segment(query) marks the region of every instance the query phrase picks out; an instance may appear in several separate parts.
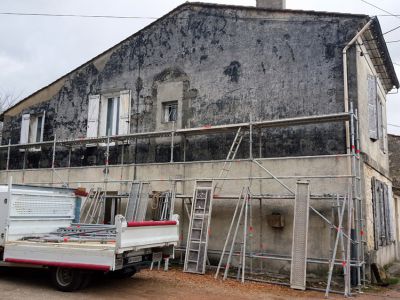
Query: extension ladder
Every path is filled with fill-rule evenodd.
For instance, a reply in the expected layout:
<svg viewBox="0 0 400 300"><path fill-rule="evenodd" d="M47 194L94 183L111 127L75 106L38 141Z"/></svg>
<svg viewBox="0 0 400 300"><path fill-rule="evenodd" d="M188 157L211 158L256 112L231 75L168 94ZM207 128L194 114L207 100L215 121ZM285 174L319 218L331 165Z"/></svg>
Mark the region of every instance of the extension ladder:
<svg viewBox="0 0 400 300"><path fill-rule="evenodd" d="M218 176L218 179L224 179L228 176L227 175L231 168L232 162L235 158L243 138L244 134L244 132L241 127L239 127L235 136L234 140L232 144L225 160L222 168ZM216 182L214 192L217 195L222 189L225 181L221 180Z"/></svg>
<svg viewBox="0 0 400 300"><path fill-rule="evenodd" d="M213 192L214 189L212 181L196 181L193 198L187 242L184 268L184 272L203 274L205 273L209 235L209 227L211 219Z"/></svg>

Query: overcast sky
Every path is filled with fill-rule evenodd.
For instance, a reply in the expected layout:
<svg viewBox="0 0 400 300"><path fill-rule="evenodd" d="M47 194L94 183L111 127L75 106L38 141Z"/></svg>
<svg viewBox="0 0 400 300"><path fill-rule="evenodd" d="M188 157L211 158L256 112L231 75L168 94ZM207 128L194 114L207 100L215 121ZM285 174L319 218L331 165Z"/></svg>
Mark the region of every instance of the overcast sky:
<svg viewBox="0 0 400 300"><path fill-rule="evenodd" d="M21 98L30 94L61 76L139 30L152 21L151 19L108 19L18 16L0 15L0 93L11 93ZM70 0L66 1L52 0L0 0L0 12L42 13L61 14L105 15L155 17L159 17L186 1L178 0ZM298 9L358 13L362 13L370 15L381 15L385 13L358 0L287 0L287 9ZM400 94L388 96L388 123L400 126ZM367 0L394 14L400 15L399 0ZM400 78L400 42L387 44L398 75ZM400 25L400 17L379 16L383 33ZM204 2L242 5L255 5L255 0L209 0ZM384 36L387 41L393 41L400 40L400 28ZM400 134L400 127L389 126L389 133Z"/></svg>

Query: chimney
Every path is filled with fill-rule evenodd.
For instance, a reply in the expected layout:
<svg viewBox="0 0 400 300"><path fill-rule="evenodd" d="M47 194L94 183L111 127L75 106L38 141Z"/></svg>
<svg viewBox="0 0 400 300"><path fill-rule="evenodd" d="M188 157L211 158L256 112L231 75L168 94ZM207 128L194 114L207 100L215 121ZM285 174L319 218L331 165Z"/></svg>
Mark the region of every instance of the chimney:
<svg viewBox="0 0 400 300"><path fill-rule="evenodd" d="M277 9L286 9L286 0L256 0L256 7L258 8Z"/></svg>

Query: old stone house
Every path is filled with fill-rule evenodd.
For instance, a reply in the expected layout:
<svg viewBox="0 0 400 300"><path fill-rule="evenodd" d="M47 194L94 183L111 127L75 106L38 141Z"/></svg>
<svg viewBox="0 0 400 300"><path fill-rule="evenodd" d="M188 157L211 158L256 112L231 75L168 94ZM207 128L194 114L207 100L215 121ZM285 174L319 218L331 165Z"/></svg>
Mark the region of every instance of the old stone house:
<svg viewBox="0 0 400 300"><path fill-rule="evenodd" d="M32 184L50 184L91 187L104 185L103 177L107 176L108 189L116 193L128 191L128 180L150 181L154 191L167 190L170 181L178 181L177 194L191 195L195 178L217 178L240 123L246 132L228 176L232 179L224 184L225 199L215 200L211 225L210 250L221 250L233 210L233 199L244 185L250 185L254 194L261 195L258 202L253 204L253 251L290 256L293 230L293 201L278 183L267 178L265 171L254 164L253 158L292 188L298 179L308 179L313 196L312 201L321 213L332 216L332 204L328 197L353 193L358 209L354 231L363 250L358 250L359 262L387 264L397 257L395 213L389 169L386 126L386 94L399 84L377 19L364 15L279 9L269 6L274 1L258 1L258 8L198 3L185 3L130 37L26 98L2 114L4 125L2 141L0 182L5 183L12 176L14 182ZM332 243L331 227L318 216L310 213L308 256L328 260ZM187 230L187 220L183 201L177 200L175 210L181 217L183 246ZM283 272L289 268L288 262L272 261L267 264ZM279 215L283 221L278 229L268 221L272 215ZM357 160L361 158L359 171L352 169L351 158Z"/></svg>

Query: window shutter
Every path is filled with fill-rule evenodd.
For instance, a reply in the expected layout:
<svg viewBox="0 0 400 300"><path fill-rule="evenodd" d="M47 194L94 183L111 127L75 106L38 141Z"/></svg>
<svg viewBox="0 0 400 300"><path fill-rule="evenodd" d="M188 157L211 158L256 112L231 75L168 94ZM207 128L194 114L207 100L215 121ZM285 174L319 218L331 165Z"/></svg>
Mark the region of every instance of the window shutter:
<svg viewBox="0 0 400 300"><path fill-rule="evenodd" d="M21 125L20 142L21 144L25 144L28 143L29 137L29 132L30 118L30 114L24 114L22 117Z"/></svg>
<svg viewBox="0 0 400 300"><path fill-rule="evenodd" d="M376 251L379 247L380 230L379 209L378 197L377 184L375 177L374 176L371 180L372 200L373 213L374 243L374 248Z"/></svg>
<svg viewBox="0 0 400 300"><path fill-rule="evenodd" d="M131 95L129 90L125 90L120 92L120 100L119 113L119 117L118 134L122 135L131 133L130 132L130 116L131 108Z"/></svg>
<svg viewBox="0 0 400 300"><path fill-rule="evenodd" d="M43 111L41 126L40 138L40 142L43 142L44 133L45 117L45 111Z"/></svg>
<svg viewBox="0 0 400 300"><path fill-rule="evenodd" d="M98 135L99 112L100 99L100 95L90 95L89 97L88 108L88 112L87 133L87 137L97 137Z"/></svg>
<svg viewBox="0 0 400 300"><path fill-rule="evenodd" d="M394 199L393 195L392 190L391 188L388 188L388 194L389 204L388 204L390 216L389 217L389 236L391 244L394 240L395 242L395 232L396 232L393 220L392 214L395 215L395 210L393 206L394 204Z"/></svg>
<svg viewBox="0 0 400 300"><path fill-rule="evenodd" d="M369 135L371 139L377 140L378 138L378 130L377 109L377 84L376 77L374 76L368 75L368 102L369 124Z"/></svg>
<svg viewBox="0 0 400 300"><path fill-rule="evenodd" d="M107 136L107 120L108 102L108 98L103 96L100 99L100 115L99 132L99 136Z"/></svg>

